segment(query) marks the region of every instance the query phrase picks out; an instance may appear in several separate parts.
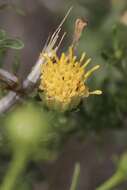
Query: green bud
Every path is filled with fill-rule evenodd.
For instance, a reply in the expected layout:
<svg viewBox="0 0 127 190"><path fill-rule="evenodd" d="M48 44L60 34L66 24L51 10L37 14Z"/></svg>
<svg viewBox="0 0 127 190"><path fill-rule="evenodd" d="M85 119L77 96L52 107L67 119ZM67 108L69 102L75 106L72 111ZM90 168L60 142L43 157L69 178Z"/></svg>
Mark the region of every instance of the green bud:
<svg viewBox="0 0 127 190"><path fill-rule="evenodd" d="M25 147L32 149L38 145L42 139L45 139L46 135L47 137L49 126L48 119L46 114L41 108L41 110L31 104L27 105L24 105L21 107L17 109L8 116L6 120L7 131L7 135L12 144L12 145L14 148L18 148L22 146Z"/></svg>

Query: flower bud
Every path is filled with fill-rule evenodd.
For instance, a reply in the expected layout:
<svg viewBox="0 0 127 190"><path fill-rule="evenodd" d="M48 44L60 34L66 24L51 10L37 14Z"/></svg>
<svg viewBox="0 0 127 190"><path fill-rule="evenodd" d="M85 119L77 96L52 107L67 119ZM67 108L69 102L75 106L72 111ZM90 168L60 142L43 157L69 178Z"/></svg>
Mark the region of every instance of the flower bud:
<svg viewBox="0 0 127 190"><path fill-rule="evenodd" d="M45 112L30 104L28 105L24 105L21 107L20 107L13 112L7 117L6 121L7 135L12 144L13 148L16 149L21 148L19 147L29 148L30 151L32 151L34 147L35 147L40 143L40 139L42 142L42 139L46 137L48 132L49 127L47 116Z"/></svg>

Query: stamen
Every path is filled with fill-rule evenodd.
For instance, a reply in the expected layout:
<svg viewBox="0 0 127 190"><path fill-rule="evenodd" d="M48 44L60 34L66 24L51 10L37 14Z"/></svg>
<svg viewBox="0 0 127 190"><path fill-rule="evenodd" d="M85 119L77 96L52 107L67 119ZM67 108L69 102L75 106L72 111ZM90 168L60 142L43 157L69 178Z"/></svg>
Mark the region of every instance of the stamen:
<svg viewBox="0 0 127 190"><path fill-rule="evenodd" d="M91 58L90 58L82 65L82 68L88 67L86 66L91 62Z"/></svg>
<svg viewBox="0 0 127 190"><path fill-rule="evenodd" d="M65 53L62 53L59 63L62 64L60 63L64 63L65 59L66 58Z"/></svg>
<svg viewBox="0 0 127 190"><path fill-rule="evenodd" d="M84 51L81 57L79 62L82 63L86 55L86 53Z"/></svg>
<svg viewBox="0 0 127 190"><path fill-rule="evenodd" d="M73 62L75 62L77 57L75 55L73 58Z"/></svg>
<svg viewBox="0 0 127 190"><path fill-rule="evenodd" d="M102 94L102 91L100 90L94 90L96 91L89 92L89 94L93 94L100 95Z"/></svg>
<svg viewBox="0 0 127 190"><path fill-rule="evenodd" d="M86 80L92 73L100 67L100 65L97 65L95 66L91 69L84 75L84 79Z"/></svg>

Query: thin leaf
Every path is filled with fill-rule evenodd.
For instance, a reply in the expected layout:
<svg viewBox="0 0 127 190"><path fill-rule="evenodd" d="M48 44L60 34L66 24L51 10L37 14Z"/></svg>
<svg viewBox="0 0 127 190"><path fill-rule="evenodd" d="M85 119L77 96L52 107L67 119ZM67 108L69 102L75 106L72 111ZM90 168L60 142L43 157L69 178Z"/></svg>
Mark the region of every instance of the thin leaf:
<svg viewBox="0 0 127 190"><path fill-rule="evenodd" d="M24 9L22 9L16 5L11 3L12 4L4 3L0 5L0 11L2 11L6 9L9 9L15 11L18 15L23 16L25 16L25 12L22 10Z"/></svg>
<svg viewBox="0 0 127 190"><path fill-rule="evenodd" d="M0 44L1 47L0 48L9 48L13 49L18 50L22 49L24 47L24 43L20 40L19 39L15 39L7 38L9 39L5 39L4 42L5 43Z"/></svg>

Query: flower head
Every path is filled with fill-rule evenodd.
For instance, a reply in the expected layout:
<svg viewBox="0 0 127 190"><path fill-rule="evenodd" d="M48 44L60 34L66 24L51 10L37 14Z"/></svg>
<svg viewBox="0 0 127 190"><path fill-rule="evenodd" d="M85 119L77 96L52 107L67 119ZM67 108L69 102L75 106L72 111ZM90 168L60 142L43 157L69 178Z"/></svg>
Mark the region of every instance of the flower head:
<svg viewBox="0 0 127 190"><path fill-rule="evenodd" d="M90 61L92 59L87 59L85 62L85 54L84 52L79 60L78 61L76 56L74 56L73 49L73 47L70 47L68 52L67 54L63 53L62 54L59 58L55 52L52 52L52 56L50 58L48 54L43 54L40 56L45 57L46 61L46 63L41 66L41 73L40 90L42 90L43 99L44 99L48 107L49 107L63 111L74 108L77 106L84 97L88 97L91 94L95 94L100 95L102 92L99 90L97 90L90 92L88 87L85 83L87 79L93 72L99 68L99 65L94 66L93 68L88 71L86 71L86 67Z"/></svg>

